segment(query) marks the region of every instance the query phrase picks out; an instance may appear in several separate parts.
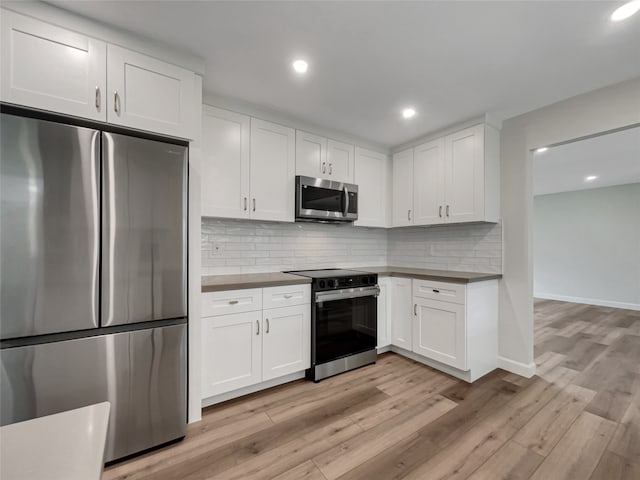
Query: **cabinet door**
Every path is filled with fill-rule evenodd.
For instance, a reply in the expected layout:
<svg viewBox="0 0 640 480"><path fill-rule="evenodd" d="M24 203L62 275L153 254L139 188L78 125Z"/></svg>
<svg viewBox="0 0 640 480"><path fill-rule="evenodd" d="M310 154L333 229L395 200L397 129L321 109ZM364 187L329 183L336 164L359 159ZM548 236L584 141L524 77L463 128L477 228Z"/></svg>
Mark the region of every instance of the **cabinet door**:
<svg viewBox="0 0 640 480"><path fill-rule="evenodd" d="M310 367L310 316L311 312L309 304L263 310L263 355L262 380L265 381L285 375L301 371Z"/></svg>
<svg viewBox="0 0 640 480"><path fill-rule="evenodd" d="M295 164L296 175L301 175L313 177L323 177L328 175L327 164L327 139L323 137L302 131L296 129L296 141Z"/></svg>
<svg viewBox="0 0 640 480"><path fill-rule="evenodd" d="M356 147L355 152L355 183L358 187L358 219L354 224L358 226L377 227L387 227L387 173L388 157L383 154Z"/></svg>
<svg viewBox="0 0 640 480"><path fill-rule="evenodd" d="M184 138L190 138L190 119L193 114L192 103L195 78L193 73L177 66L113 45L107 45L107 85L108 89L107 102L107 121L114 124Z"/></svg>
<svg viewBox="0 0 640 480"><path fill-rule="evenodd" d="M463 222L483 220L484 208L484 125L478 125L445 137L445 214L448 222Z"/></svg>
<svg viewBox="0 0 640 480"><path fill-rule="evenodd" d="M397 227L411 225L413 224L413 148L402 152L396 153L393 157L393 189L392 226Z"/></svg>
<svg viewBox="0 0 640 480"><path fill-rule="evenodd" d="M206 317L202 319L202 397L206 398L261 382L262 337L261 332L262 311L249 312L213 317Z"/></svg>
<svg viewBox="0 0 640 480"><path fill-rule="evenodd" d="M414 304L415 320L413 324L413 352L462 370L467 370L466 359L466 336L465 305L418 298L414 298Z"/></svg>
<svg viewBox="0 0 640 480"><path fill-rule="evenodd" d="M327 145L327 173L324 177L337 182L350 183L354 183L354 147L353 145L340 142L329 139Z"/></svg>
<svg viewBox="0 0 640 480"><path fill-rule="evenodd" d="M201 211L203 216L234 218L249 218L249 169L250 117L205 105L203 109L202 132L203 149L202 154L201 181Z"/></svg>
<svg viewBox="0 0 640 480"><path fill-rule="evenodd" d="M377 347L379 348L388 346L391 342L390 321L390 316L388 313L391 305L390 292L390 280L389 276L384 278L379 278L378 283L380 289L380 293L377 299Z"/></svg>
<svg viewBox="0 0 640 480"><path fill-rule="evenodd" d="M1 64L0 89L1 101L101 121L106 121L106 43L27 17L2 9L1 22Z"/></svg>
<svg viewBox="0 0 640 480"><path fill-rule="evenodd" d="M276 124L252 118L251 123L250 182L250 191L251 195L250 214L252 219L294 222L295 156L295 133L293 129Z"/></svg>
<svg viewBox="0 0 640 480"><path fill-rule="evenodd" d="M391 342L392 344L410 351L412 347L412 293L411 279L407 278L399 278L391 277L391 331L392 335Z"/></svg>
<svg viewBox="0 0 640 480"><path fill-rule="evenodd" d="M413 203L415 212L414 225L427 225L444 223L445 206L444 197L444 137L419 146L414 149L414 196Z"/></svg>

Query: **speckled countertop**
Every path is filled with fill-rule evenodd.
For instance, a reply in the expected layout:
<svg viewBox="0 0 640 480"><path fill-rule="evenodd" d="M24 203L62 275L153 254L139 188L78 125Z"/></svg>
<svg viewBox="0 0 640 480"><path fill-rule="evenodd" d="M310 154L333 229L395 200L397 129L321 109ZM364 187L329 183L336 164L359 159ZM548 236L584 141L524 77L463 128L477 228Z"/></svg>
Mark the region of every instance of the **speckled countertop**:
<svg viewBox="0 0 640 480"><path fill-rule="evenodd" d="M255 288L301 284L311 284L311 279L306 277L290 274L278 272L272 273L258 273L244 274L222 275L211 275L202 277L202 292L208 292L229 290Z"/></svg>
<svg viewBox="0 0 640 480"><path fill-rule="evenodd" d="M380 276L386 276L407 277L428 280L457 283L469 283L502 278L502 274L492 273L464 272L459 271L441 270L387 266L379 267L360 267L356 269L359 270L378 274Z"/></svg>

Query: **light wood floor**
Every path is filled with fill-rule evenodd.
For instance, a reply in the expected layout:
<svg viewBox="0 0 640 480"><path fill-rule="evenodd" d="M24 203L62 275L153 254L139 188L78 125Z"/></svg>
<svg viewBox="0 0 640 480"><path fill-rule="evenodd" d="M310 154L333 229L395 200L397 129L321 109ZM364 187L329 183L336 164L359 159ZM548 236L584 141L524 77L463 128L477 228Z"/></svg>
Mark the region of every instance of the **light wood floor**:
<svg viewBox="0 0 640 480"><path fill-rule="evenodd" d="M189 426L185 441L107 468L104 479L276 479L281 480L386 479L466 479L603 480L640 479L640 312L548 301L536 301L536 359L538 375L529 380L499 370L470 385L394 354L382 355L377 364L317 383L299 381L207 409L201 422Z"/></svg>

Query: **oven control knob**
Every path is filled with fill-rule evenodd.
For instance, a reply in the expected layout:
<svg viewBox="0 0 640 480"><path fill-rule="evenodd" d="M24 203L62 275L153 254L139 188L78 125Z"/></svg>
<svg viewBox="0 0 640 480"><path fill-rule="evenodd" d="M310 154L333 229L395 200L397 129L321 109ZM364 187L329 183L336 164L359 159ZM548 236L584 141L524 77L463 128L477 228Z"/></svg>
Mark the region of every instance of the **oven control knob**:
<svg viewBox="0 0 640 480"><path fill-rule="evenodd" d="M338 288L338 280L336 279L331 279L333 280L329 280L329 285L328 283L329 288Z"/></svg>
<svg viewBox="0 0 640 480"><path fill-rule="evenodd" d="M326 284L324 280L320 280L319 283L319 287L321 288L325 288Z"/></svg>

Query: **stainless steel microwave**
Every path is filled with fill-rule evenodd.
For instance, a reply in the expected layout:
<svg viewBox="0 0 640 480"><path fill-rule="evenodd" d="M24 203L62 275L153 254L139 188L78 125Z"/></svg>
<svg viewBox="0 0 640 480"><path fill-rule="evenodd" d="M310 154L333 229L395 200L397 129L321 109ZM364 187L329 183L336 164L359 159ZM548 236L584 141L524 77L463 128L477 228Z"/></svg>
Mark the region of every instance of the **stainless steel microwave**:
<svg viewBox="0 0 640 480"><path fill-rule="evenodd" d="M296 221L345 222L352 222L358 219L358 189L357 185L304 176L296 176L296 195L295 199L296 213Z"/></svg>

